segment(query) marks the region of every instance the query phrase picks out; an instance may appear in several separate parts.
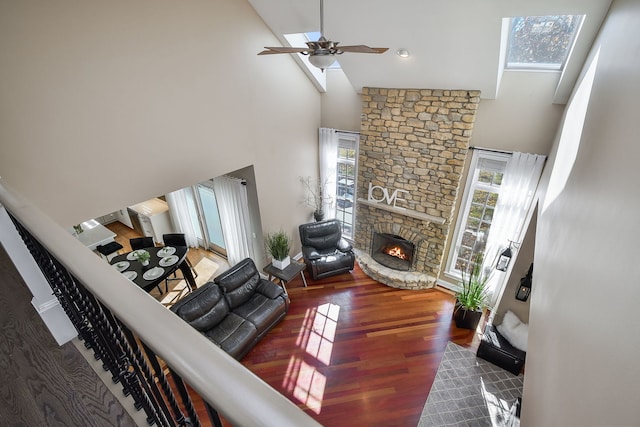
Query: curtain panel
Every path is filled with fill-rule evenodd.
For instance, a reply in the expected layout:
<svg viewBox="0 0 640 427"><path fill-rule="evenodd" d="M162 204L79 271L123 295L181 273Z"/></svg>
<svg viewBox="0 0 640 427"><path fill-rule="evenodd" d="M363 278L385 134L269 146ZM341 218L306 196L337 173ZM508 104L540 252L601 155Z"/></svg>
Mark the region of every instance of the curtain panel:
<svg viewBox="0 0 640 427"><path fill-rule="evenodd" d="M335 208L336 192L337 161L338 149L338 137L335 129L331 128L319 128L319 150L320 166L320 181L319 185L323 186L324 195L326 200L323 205L326 219L335 218L336 214Z"/></svg>
<svg viewBox="0 0 640 427"><path fill-rule="evenodd" d="M515 152L509 160L504 173L500 192L492 221L491 229L488 238L485 253L485 271L490 271L489 290L489 306L494 307L497 302L497 298L501 295L508 274L495 269L495 264L500 253L510 246L510 242L516 242L516 246L519 244L527 215L533 203L546 157L542 155ZM515 258L517 248L511 245L513 256L511 262L512 266Z"/></svg>

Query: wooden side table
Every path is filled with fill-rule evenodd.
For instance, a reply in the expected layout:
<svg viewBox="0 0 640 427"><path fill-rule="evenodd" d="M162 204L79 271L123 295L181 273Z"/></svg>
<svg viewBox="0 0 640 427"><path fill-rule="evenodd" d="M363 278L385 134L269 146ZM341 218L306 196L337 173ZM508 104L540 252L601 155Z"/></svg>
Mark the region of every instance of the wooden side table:
<svg viewBox="0 0 640 427"><path fill-rule="evenodd" d="M306 264L294 261L292 261L286 268L282 270L274 267L271 263L264 267L263 271L269 275L269 281L274 277L278 278L286 294L288 295L286 288L286 283L290 281L298 274L300 274L302 278L304 286L307 287L306 279L304 275L304 271L306 267Z"/></svg>

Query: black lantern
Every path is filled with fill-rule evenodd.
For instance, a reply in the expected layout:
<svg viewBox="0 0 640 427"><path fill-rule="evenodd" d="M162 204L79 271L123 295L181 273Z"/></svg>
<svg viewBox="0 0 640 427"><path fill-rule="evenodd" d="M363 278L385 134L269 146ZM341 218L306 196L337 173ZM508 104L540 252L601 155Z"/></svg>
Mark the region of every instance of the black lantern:
<svg viewBox="0 0 640 427"><path fill-rule="evenodd" d="M507 270L509 264L512 257L512 253L510 245L500 254L496 265L496 269L503 272Z"/></svg>
<svg viewBox="0 0 640 427"><path fill-rule="evenodd" d="M519 287L516 293L516 299L520 301L527 301L531 291L532 279L532 273L533 265L532 263L526 275L526 276L521 279Z"/></svg>

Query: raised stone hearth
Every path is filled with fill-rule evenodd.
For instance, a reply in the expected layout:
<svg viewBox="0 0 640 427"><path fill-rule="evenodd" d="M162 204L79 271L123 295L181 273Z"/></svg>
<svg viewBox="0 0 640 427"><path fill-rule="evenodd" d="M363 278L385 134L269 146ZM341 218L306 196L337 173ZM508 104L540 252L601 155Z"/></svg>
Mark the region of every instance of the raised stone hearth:
<svg viewBox="0 0 640 427"><path fill-rule="evenodd" d="M442 267L445 247L457 198L480 95L480 91L405 89L363 88L363 115L361 126L358 166L357 215L354 247L358 249L357 259L364 272L374 279L393 287L416 289L433 287ZM410 271L397 271L377 263L370 255L374 231L395 234L411 241L416 245L415 260Z"/></svg>
<svg viewBox="0 0 640 427"><path fill-rule="evenodd" d="M355 249L356 259L363 272L373 279L388 286L401 289L409 289L414 290L434 287L436 278L427 274L413 271L402 271L390 268L383 265L374 260L368 253Z"/></svg>

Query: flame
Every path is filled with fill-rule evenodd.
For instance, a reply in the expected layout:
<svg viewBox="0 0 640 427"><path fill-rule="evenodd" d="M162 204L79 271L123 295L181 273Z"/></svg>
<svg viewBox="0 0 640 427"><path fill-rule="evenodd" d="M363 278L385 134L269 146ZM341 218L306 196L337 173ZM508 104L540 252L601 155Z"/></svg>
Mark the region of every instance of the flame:
<svg viewBox="0 0 640 427"><path fill-rule="evenodd" d="M385 251L385 253L391 256L393 256L403 260L407 260L407 255L403 252L401 248L397 246L393 246L395 247L390 248Z"/></svg>

